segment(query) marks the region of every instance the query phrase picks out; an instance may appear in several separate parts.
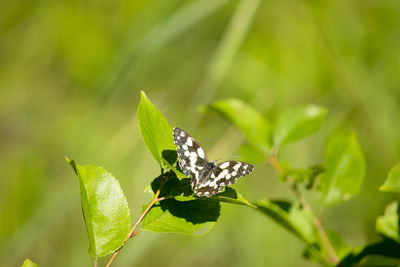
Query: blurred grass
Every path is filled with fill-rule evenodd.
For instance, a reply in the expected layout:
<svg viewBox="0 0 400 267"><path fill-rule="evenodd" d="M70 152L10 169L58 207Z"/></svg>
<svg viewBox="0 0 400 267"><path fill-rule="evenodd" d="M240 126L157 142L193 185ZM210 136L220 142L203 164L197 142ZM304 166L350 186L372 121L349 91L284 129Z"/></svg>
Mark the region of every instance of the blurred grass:
<svg viewBox="0 0 400 267"><path fill-rule="evenodd" d="M158 173L158 167L145 148L139 133L135 112L139 97L139 90L143 89L173 125L182 127L192 133L216 159L233 155L242 138L238 131L213 114L200 114L197 107L215 99L238 97L252 104L272 119L281 111L299 104L314 103L329 107L327 123L321 132L297 144L290 145L282 151L282 159L302 167L322 160L325 142L332 132L344 129L356 129L368 163L367 176L360 195L345 203L325 210L324 221L327 227L340 231L351 246L358 246L378 239L374 225L376 217L394 195L377 192L388 171L400 159L400 139L397 118L400 114L400 47L400 2L389 0L379 1L244 1L211 0L183 1L52 1L36 1L0 2L0 142L0 266L19 266L27 256L42 266L74 266L91 264L87 251L88 246L80 207L77 181L63 157L68 156L84 163L103 166L119 179L130 204L133 216L138 215L143 202L149 200L142 190ZM212 232L200 238L144 232L126 246L115 266L155 266L186 266L192 264L204 266L317 266L301 258L302 244L268 219L245 208L225 205L223 215ZM249 199L253 200L263 197L293 198L266 164L257 164L253 175L234 186ZM309 195L316 206L320 196Z"/></svg>

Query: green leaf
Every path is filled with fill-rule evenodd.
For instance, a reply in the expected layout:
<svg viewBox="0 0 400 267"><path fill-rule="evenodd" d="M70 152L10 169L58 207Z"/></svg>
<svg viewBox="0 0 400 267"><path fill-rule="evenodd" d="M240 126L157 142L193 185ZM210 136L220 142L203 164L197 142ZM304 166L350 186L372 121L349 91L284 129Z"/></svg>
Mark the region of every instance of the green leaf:
<svg viewBox="0 0 400 267"><path fill-rule="evenodd" d="M355 195L359 192L364 177L365 169L365 160L361 149L357 141L355 133L344 136L335 136L328 141L325 153L325 171L320 180L322 189L325 196L324 204L334 204L348 199Z"/></svg>
<svg viewBox="0 0 400 267"><path fill-rule="evenodd" d="M286 181L287 177L291 177L296 183L304 183L306 187L306 189L310 189L313 188L315 183L317 179L324 171L322 164L315 164L304 169L295 169L291 167L289 163L283 162L279 162L280 165L282 169L282 174L281 172L280 178L282 181Z"/></svg>
<svg viewBox="0 0 400 267"><path fill-rule="evenodd" d="M213 196L209 197L200 197L196 196L192 190L189 178L179 180L170 173L163 175L167 180L162 189L160 193L159 197L164 197L173 198L179 201L189 201L198 199L215 201L248 206L254 208L255 206L248 201L238 193L232 187L228 187L223 191ZM155 178L151 184L151 188L154 194L160 186L161 182L161 175L160 177Z"/></svg>
<svg viewBox="0 0 400 267"><path fill-rule="evenodd" d="M257 210L268 216L289 231L308 244L316 243L317 239L317 234L316 229L314 225L314 216L308 211L302 209L298 203L294 204L286 201L274 201L264 200L253 204L257 207Z"/></svg>
<svg viewBox="0 0 400 267"><path fill-rule="evenodd" d="M155 232L188 234L193 235L199 235L208 232L214 225L220 214L220 203L223 202L234 204L243 205L255 208L255 206L250 203L233 189L228 187L222 192L211 197L197 197L192 191L190 183L190 179L185 179L179 180L170 173L164 174L164 179L168 179L165 183L160 193L159 197L167 197L160 204L153 206L145 217L142 222L142 228ZM161 182L161 177L156 177L151 184L151 188L154 193L160 188Z"/></svg>
<svg viewBox="0 0 400 267"><path fill-rule="evenodd" d="M40 266L36 264L31 261L30 259L26 259L23 263L21 267L38 267Z"/></svg>
<svg viewBox="0 0 400 267"><path fill-rule="evenodd" d="M395 201L391 203L386 207L384 215L378 217L376 223L376 231L386 237L396 241L400 243L400 231L399 227L400 217L399 215L400 211L399 206L399 202Z"/></svg>
<svg viewBox="0 0 400 267"><path fill-rule="evenodd" d="M175 151L176 147L173 142L172 128L167 121L160 112L148 98L142 90L141 95L141 99L137 111L140 129L143 139L148 149L156 160L160 165L164 162L163 155L169 154L169 156Z"/></svg>
<svg viewBox="0 0 400 267"><path fill-rule="evenodd" d="M390 171L387 179L383 185L379 188L381 191L392 192L400 193L400 162L399 164L395 165Z"/></svg>
<svg viewBox="0 0 400 267"><path fill-rule="evenodd" d="M215 195L209 198L212 199L214 198L221 202L229 203L234 204L248 206L254 208L258 208L253 204L251 203L240 194L234 189L230 187L226 187L226 189L222 192Z"/></svg>
<svg viewBox="0 0 400 267"><path fill-rule="evenodd" d="M141 134L148 149L161 167L166 166L173 170L179 179L186 178L186 175L179 169L174 164L177 160L176 146L173 141L172 128L160 112L148 98L142 90L141 95L141 100L138 106L137 112Z"/></svg>
<svg viewBox="0 0 400 267"><path fill-rule="evenodd" d="M104 257L121 247L125 239L128 235L130 231L130 225L131 219L127 201L120 186L118 181L111 174L101 167L86 165L78 165L72 160L66 159L73 168L78 177L82 208L89 240L89 254L94 258Z"/></svg>
<svg viewBox="0 0 400 267"><path fill-rule="evenodd" d="M312 260L320 263L325 266L331 266L327 260L329 253L326 248L320 240L319 243L311 244L307 245L303 255L306 259ZM346 244L341 236L336 232L325 228L325 232L330 242L335 253L340 261L352 252L351 248Z"/></svg>
<svg viewBox="0 0 400 267"><path fill-rule="evenodd" d="M327 111L326 107L322 107L314 105L307 105L294 108L284 112L278 117L274 131L273 138L275 147L287 143L296 141L305 137L319 130L323 125Z"/></svg>
<svg viewBox="0 0 400 267"><path fill-rule="evenodd" d="M204 199L213 201L216 200L220 202L222 202L240 205L248 206L254 208L256 208L256 206L252 204L248 201L242 196L238 193L237 194L236 190L230 187L226 187L226 189L222 192L210 197L204 197L200 198L195 195L194 194L189 196L179 195L174 197L176 200L181 201L188 201L196 199Z"/></svg>
<svg viewBox="0 0 400 267"><path fill-rule="evenodd" d="M385 239L379 243L371 244L363 248L348 255L340 262L340 266L346 267L349 266L374 266L378 267L383 266L398 266L400 262L400 253L399 255L400 248L400 244L390 239Z"/></svg>
<svg viewBox="0 0 400 267"><path fill-rule="evenodd" d="M220 204L217 200L212 201L204 199L199 199L181 202L174 199L166 199L151 208L142 221L142 228L150 231L166 233L176 233L194 235L201 235L207 233L214 225L220 214Z"/></svg>
<svg viewBox="0 0 400 267"><path fill-rule="evenodd" d="M392 267L399 266L400 264L400 259L382 256L376 255L368 255L361 260L357 266L362 267Z"/></svg>
<svg viewBox="0 0 400 267"><path fill-rule="evenodd" d="M339 259L340 260L341 260L350 253L351 253L352 249L347 245L340 234L334 231L329 229L325 229L326 234L335 252Z"/></svg>
<svg viewBox="0 0 400 267"><path fill-rule="evenodd" d="M214 225L219 216L220 210L220 203L216 200L209 201L210 199L193 197L193 192L190 185L190 179L185 179L179 180L173 173L169 172L163 176L166 181L160 193L159 197L167 197L167 198L151 208L142 221L142 228L150 231L166 233L177 233L193 235L199 235L207 233ZM161 175L153 180L151 184L151 188L154 193L160 188L161 182ZM179 201L173 198L177 196L186 197L185 201Z"/></svg>
<svg viewBox="0 0 400 267"><path fill-rule="evenodd" d="M237 99L224 99L226 100L217 101L206 107L206 111L214 111L220 114L224 117L229 121L237 126L243 133L248 140L264 153L267 154L271 146L270 137L270 126L268 122L264 116L258 111L251 106Z"/></svg>

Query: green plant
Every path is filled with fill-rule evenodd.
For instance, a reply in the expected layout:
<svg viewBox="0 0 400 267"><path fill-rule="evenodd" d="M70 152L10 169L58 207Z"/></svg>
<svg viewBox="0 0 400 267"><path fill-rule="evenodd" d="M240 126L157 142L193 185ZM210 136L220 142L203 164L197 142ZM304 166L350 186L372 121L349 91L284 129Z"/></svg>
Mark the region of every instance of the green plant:
<svg viewBox="0 0 400 267"><path fill-rule="evenodd" d="M112 254L106 266L110 266L126 242L144 230L165 233L177 233L197 236L209 232L220 216L220 203L229 203L248 207L264 214L305 243L304 257L317 262L324 266L374 266L400 264L398 252L400 239L399 224L399 203L395 202L389 205L384 215L377 219L377 231L386 238L381 243L369 245L361 249L351 248L344 241L340 234L323 226L322 214L326 207L348 200L359 192L365 174L365 162L362 150L354 133L335 133L327 142L324 159L320 162L304 169L293 168L290 164L279 160L279 150L288 143L295 142L316 132L323 126L327 112L326 108L314 105L306 105L286 111L279 115L273 124L267 121L266 117L254 108L237 99L228 99L212 103L203 110L207 112L216 112L238 127L246 138L246 143L241 151L242 157L268 163L276 172L280 180L288 186L295 196L295 201L264 199L250 202L229 186L223 192L211 197L198 197L193 194L188 178L182 173L177 164L178 160L172 135L172 127L142 91L137 113L142 136L147 148L160 166L160 175L153 180L146 190L152 197L151 201L143 207L142 212L132 227L130 226L131 218L127 201L119 184L112 174L101 167L77 164L74 160L66 159L73 168L78 177L83 213L89 239L89 253L96 267L98 258ZM400 168L398 164L392 170L381 190L400 192ZM311 207L304 194L304 190L323 195L323 200L318 207Z"/></svg>

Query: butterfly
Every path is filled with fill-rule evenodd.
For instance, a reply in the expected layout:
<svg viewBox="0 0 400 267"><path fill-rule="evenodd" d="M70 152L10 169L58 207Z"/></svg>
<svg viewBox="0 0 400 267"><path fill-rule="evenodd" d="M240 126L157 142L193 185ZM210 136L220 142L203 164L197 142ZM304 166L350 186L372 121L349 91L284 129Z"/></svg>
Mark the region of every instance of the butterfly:
<svg viewBox="0 0 400 267"><path fill-rule="evenodd" d="M253 165L239 161L226 161L218 164L214 161L209 161L204 150L197 141L182 129L176 127L173 130L173 134L174 142L177 146L177 152L180 158L179 165L186 176L191 177L190 183L194 193L198 196L205 196L209 197L222 191L228 185L230 185L236 182L237 178L250 174L253 169Z"/></svg>

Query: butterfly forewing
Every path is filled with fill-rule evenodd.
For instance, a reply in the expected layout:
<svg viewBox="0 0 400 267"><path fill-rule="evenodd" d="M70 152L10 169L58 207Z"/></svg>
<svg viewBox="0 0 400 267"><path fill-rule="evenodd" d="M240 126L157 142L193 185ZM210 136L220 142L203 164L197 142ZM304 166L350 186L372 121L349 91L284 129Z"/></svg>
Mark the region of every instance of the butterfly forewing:
<svg viewBox="0 0 400 267"><path fill-rule="evenodd" d="M187 133L181 129L175 127L173 131L174 142L177 146L177 151L180 158L179 164L183 172L189 177L191 177L191 185L194 192L199 196L211 196L223 190L226 186L236 182L237 178L249 174L253 170L253 166L247 163L238 161L229 161L223 162L217 165L215 162L209 162L203 148Z"/></svg>
<svg viewBox="0 0 400 267"><path fill-rule="evenodd" d="M208 161L204 151L202 147L187 133L181 129L175 127L173 131L174 142L177 146L177 152L179 156L180 160L179 159L179 164L182 170L186 176L195 178L199 176L201 170L206 166Z"/></svg>

